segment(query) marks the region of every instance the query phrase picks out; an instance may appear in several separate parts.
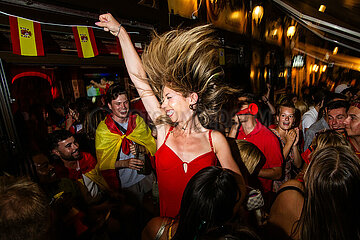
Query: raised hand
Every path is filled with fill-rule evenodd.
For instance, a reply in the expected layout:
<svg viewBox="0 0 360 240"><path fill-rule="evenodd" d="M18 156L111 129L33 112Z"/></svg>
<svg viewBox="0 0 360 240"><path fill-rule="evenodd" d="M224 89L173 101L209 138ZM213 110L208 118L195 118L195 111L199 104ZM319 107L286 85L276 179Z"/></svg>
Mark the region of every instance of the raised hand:
<svg viewBox="0 0 360 240"><path fill-rule="evenodd" d="M105 31L111 31L109 32L115 36L118 36L120 29L121 25L110 13L106 13L99 16L99 22L94 23L99 27L103 27Z"/></svg>
<svg viewBox="0 0 360 240"><path fill-rule="evenodd" d="M295 130L296 136L296 138L294 142L294 146L296 146L298 143L300 138L299 134L300 136L300 131L298 127L297 127L292 130Z"/></svg>
<svg viewBox="0 0 360 240"><path fill-rule="evenodd" d="M293 128L292 130L287 130L285 134L286 143L288 144L289 143L293 144L297 136L296 132Z"/></svg>

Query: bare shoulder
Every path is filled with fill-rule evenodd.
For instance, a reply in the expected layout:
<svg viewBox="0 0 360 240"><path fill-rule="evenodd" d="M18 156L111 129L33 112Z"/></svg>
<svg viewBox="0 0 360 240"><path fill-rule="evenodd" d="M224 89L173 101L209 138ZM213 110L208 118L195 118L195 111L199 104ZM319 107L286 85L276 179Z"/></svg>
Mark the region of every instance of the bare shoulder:
<svg viewBox="0 0 360 240"><path fill-rule="evenodd" d="M220 142L220 143L224 142L227 143L227 141L225 137L221 132L214 130L213 129L211 133L212 139L214 142L215 143Z"/></svg>
<svg viewBox="0 0 360 240"><path fill-rule="evenodd" d="M157 136L157 144L158 148L164 143L166 136L168 133L170 129L170 125L166 124L161 124L156 126Z"/></svg>
<svg viewBox="0 0 360 240"><path fill-rule="evenodd" d="M303 191L304 191L304 187L303 183L300 182L294 179L292 179L288 181L283 184L282 185L279 190L284 188L290 186L296 187L302 190Z"/></svg>
<svg viewBox="0 0 360 240"><path fill-rule="evenodd" d="M220 132L219 131L213 130L211 134L212 140L215 150L230 150L229 144L225 136Z"/></svg>
<svg viewBox="0 0 360 240"><path fill-rule="evenodd" d="M167 222L168 220L167 218L159 217L154 217L156 218L152 218L147 224L143 230L142 235L142 240L153 239L154 239L157 234L158 231L162 225L162 224Z"/></svg>
<svg viewBox="0 0 360 240"><path fill-rule="evenodd" d="M279 193L278 194L276 198L276 201L280 202L283 206L286 205L291 202L294 204L299 203L297 204L302 204L302 203L304 199L303 194L302 194L298 191L287 187L295 187L301 190L302 191L304 191L304 187L302 183L296 180L294 180L292 179L283 184L280 188L279 190L280 192L282 188L283 189L285 190ZM283 188L288 188L286 190Z"/></svg>

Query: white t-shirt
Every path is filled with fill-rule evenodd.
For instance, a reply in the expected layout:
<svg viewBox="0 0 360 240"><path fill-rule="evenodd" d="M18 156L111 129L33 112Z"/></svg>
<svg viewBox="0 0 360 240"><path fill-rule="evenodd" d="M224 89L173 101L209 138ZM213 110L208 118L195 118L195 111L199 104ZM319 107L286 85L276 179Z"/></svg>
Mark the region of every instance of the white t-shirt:
<svg viewBox="0 0 360 240"><path fill-rule="evenodd" d="M302 128L304 136L305 136L305 129L308 129L313 124L317 121L318 113L314 107L312 107L314 106L310 107L308 111L302 116Z"/></svg>

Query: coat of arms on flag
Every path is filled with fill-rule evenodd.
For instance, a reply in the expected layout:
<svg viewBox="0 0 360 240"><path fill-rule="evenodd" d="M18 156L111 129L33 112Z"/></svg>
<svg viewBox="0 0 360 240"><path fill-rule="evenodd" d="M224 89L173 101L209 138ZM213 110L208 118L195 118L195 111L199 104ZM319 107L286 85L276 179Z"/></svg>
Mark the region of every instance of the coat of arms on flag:
<svg viewBox="0 0 360 240"><path fill-rule="evenodd" d="M27 56L44 56L44 51L41 31L41 27L39 23L29 20L21 18L10 16L9 18L10 24L11 38L12 42L13 52L15 54Z"/></svg>
<svg viewBox="0 0 360 240"><path fill-rule="evenodd" d="M76 26L78 27L73 27L73 29L74 37L78 53L79 58L89 58L94 57L98 55L98 51L94 35L92 28L88 27Z"/></svg>

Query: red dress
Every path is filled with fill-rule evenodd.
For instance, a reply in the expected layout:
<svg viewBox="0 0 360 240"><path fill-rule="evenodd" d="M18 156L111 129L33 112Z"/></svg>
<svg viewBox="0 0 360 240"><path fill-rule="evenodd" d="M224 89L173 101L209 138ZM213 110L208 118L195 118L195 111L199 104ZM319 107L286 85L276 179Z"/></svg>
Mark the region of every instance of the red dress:
<svg viewBox="0 0 360 240"><path fill-rule="evenodd" d="M174 129L171 126L162 146L157 151L155 155L157 177L158 179L159 196L160 206L160 216L165 217L163 216L175 218L179 213L182 196L185 189L186 185L193 175L202 169L209 166L215 166L217 163L217 159L213 149L211 134L211 129L209 132L209 142L212 150L197 157L188 163L184 162L177 156L175 152L165 144L170 132ZM185 173L183 165L187 165L187 169Z"/></svg>

